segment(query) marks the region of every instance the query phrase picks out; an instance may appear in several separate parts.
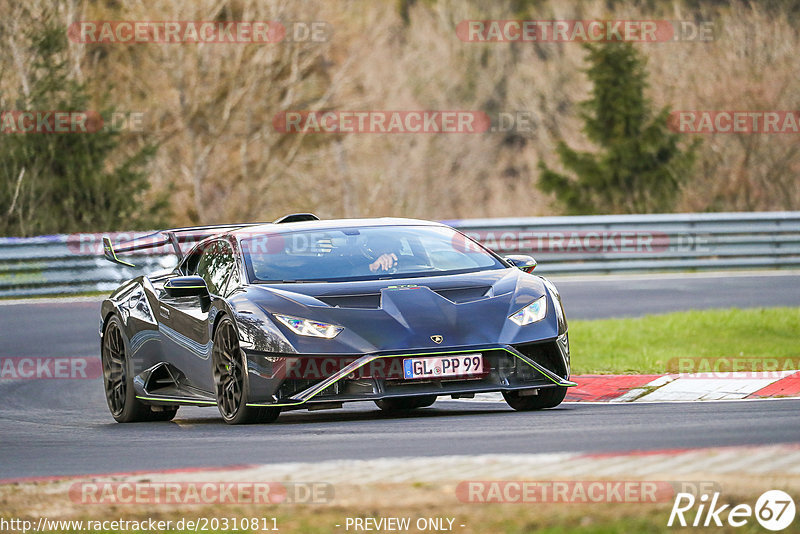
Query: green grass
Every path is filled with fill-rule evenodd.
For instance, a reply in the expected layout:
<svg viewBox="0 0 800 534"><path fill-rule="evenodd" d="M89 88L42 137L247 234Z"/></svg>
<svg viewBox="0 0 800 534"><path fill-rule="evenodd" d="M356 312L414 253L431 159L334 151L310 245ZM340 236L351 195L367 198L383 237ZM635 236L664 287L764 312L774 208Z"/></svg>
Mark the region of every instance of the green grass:
<svg viewBox="0 0 800 534"><path fill-rule="evenodd" d="M570 321L569 326L573 374L654 374L666 372L671 359L690 357L782 358L800 361L800 308L759 308L694 311L652 315L636 318Z"/></svg>

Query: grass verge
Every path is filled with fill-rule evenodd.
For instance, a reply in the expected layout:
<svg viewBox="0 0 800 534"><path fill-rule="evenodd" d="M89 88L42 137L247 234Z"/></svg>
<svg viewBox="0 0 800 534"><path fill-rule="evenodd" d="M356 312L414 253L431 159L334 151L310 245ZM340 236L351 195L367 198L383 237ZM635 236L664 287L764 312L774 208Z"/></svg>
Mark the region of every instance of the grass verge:
<svg viewBox="0 0 800 534"><path fill-rule="evenodd" d="M781 359L800 361L800 308L779 307L771 308L708 310L671 313L634 318L570 321L570 338L573 374L659 374L667 372L671 359L693 357L714 358Z"/></svg>

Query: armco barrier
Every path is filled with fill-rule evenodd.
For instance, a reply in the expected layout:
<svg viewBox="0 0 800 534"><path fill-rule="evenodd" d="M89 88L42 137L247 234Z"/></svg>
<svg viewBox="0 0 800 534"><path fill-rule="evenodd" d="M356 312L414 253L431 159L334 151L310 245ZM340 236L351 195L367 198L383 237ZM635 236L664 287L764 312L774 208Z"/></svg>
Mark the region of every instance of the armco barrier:
<svg viewBox="0 0 800 534"><path fill-rule="evenodd" d="M539 262L536 272L546 274L605 273L642 271L675 271L735 269L800 268L800 212L627 215L450 220L444 222L475 238L501 254L530 254ZM111 264L102 258L99 236L54 235L29 238L0 238L0 297L15 297L109 291L122 281L142 273L175 266L175 257L170 255L131 255L135 268Z"/></svg>
<svg viewBox="0 0 800 534"><path fill-rule="evenodd" d="M800 268L800 212L749 212L745 213L724 213L590 216L459 220L444 221L502 254L520 253L533 255L540 264L536 271L544 273L604 273L636 271L727 269Z"/></svg>
<svg viewBox="0 0 800 534"><path fill-rule="evenodd" d="M29 296L71 294L113 290L122 281L144 273L176 266L176 256L129 255L136 268L112 264L101 255L100 235L96 236L95 245L91 250L82 250L74 235L53 235L28 238L0 238L0 297L24 297Z"/></svg>

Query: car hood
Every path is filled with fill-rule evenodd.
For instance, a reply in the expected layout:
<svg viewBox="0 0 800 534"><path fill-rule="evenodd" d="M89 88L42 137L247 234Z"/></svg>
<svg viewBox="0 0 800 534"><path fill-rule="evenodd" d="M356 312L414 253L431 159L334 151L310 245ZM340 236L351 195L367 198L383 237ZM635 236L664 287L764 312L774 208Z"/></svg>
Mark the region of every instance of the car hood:
<svg viewBox="0 0 800 534"><path fill-rule="evenodd" d="M542 278L512 268L449 276L357 282L297 284L253 285L232 301L251 316L256 312L262 317L264 334L282 337L284 351L302 353L349 354L400 351L450 350L472 346L521 343L554 338L558 335L558 321L553 299ZM345 328L333 340L297 335L274 318L276 313L334 324ZM542 321L521 327L510 321L507 317L543 295L547 295L547 315Z"/></svg>

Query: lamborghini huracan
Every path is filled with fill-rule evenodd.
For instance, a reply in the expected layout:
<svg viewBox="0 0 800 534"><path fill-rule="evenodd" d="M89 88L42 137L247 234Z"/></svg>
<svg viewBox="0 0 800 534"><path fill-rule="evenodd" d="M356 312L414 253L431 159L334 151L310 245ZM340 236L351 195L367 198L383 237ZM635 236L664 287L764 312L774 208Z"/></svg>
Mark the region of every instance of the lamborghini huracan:
<svg viewBox="0 0 800 534"><path fill-rule="evenodd" d="M104 237L104 256L112 262L129 265L123 255L168 247L179 259L177 267L124 282L102 303L100 323L101 353L105 392L110 412L118 422L172 420L180 406L216 406L226 424L273 422L283 410L339 408L346 402L373 401L383 411L403 411L431 406L438 397L471 398L477 393L500 392L512 409L524 411L555 407L561 403L571 382L567 322L559 293L551 282L532 273L536 263L530 256L500 256L456 230L440 223L407 219L320 220L312 214L291 214L272 223L208 226L166 230L116 245Z"/></svg>

